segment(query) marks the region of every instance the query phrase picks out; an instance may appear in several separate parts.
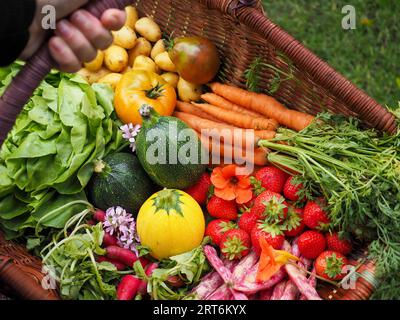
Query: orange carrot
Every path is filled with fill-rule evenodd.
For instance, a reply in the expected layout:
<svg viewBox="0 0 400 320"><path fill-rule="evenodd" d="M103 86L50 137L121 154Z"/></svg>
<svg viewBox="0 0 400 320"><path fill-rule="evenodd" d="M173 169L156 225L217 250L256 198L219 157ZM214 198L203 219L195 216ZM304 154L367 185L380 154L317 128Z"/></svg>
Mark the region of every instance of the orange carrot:
<svg viewBox="0 0 400 320"><path fill-rule="evenodd" d="M217 122L221 122L219 120L205 112L199 108L198 108L192 104L180 101L177 101L176 110L178 111L187 113L192 114L199 117Z"/></svg>
<svg viewBox="0 0 400 320"><path fill-rule="evenodd" d="M262 130L246 130L227 125L198 117L194 115L180 112L176 112L172 115L178 118L184 122L193 129L198 132L204 132L204 134L209 135L222 137L226 137L232 141L236 144L242 143L241 145L245 146L247 142L246 134L254 134L254 144L256 145L259 140L270 140L274 138L276 134L276 131Z"/></svg>
<svg viewBox="0 0 400 320"><path fill-rule="evenodd" d="M278 126L277 120L269 119L259 117L255 117L244 114L238 112L230 111L223 109L217 107L209 104L204 104L192 103L196 106L213 117L219 120L238 127L250 129L276 130Z"/></svg>
<svg viewBox="0 0 400 320"><path fill-rule="evenodd" d="M212 83L210 86L213 92L236 104L244 107L250 110L260 113L269 118L276 119L280 124L292 129L299 131L305 128L313 121L314 117L305 113L289 109L280 103L274 98L268 95L251 92L232 86L219 83Z"/></svg>
<svg viewBox="0 0 400 320"><path fill-rule="evenodd" d="M213 93L208 93L201 95L201 98L208 103L215 106L225 109L255 117L264 117L262 114L252 111L240 106L233 103L220 96Z"/></svg>
<svg viewBox="0 0 400 320"><path fill-rule="evenodd" d="M246 150L234 148L234 146L216 142L214 140L199 133L197 133L201 141L204 148L209 151L210 155L213 155L213 160L215 156L220 158L217 159L225 159L232 160L233 163L235 159L243 161L244 160L248 162L252 163L258 166L264 166L268 164L267 158L269 150L263 147L257 147L254 151L254 157L242 153Z"/></svg>

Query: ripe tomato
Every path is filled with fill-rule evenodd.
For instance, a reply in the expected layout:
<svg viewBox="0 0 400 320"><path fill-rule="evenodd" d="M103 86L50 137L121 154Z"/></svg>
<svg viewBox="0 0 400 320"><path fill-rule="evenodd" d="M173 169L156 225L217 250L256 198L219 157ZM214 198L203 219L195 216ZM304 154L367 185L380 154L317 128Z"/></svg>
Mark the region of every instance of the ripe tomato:
<svg viewBox="0 0 400 320"><path fill-rule="evenodd" d="M171 47L169 51L170 58L175 65L180 76L185 80L190 83L199 85L208 83L215 77L218 72L221 63L216 46L209 40L201 37L181 37L176 39L171 43Z"/></svg>
<svg viewBox="0 0 400 320"><path fill-rule="evenodd" d="M116 87L115 96L115 110L120 120L125 123L142 124L142 119L139 112L140 107L144 104L150 105L154 109L161 115L168 116L172 114L176 105L177 99L175 89L165 81L162 77L155 73L143 70L135 70L125 73Z"/></svg>

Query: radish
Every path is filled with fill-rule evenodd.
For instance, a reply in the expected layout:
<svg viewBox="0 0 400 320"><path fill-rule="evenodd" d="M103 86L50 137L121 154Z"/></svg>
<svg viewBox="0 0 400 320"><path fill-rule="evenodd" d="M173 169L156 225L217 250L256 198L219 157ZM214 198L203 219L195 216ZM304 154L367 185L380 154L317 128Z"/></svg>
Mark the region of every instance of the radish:
<svg viewBox="0 0 400 320"><path fill-rule="evenodd" d="M270 300L281 300L281 298L284 292L286 284L286 281L281 281L280 283L276 284L272 292L272 294Z"/></svg>
<svg viewBox="0 0 400 320"><path fill-rule="evenodd" d="M216 251L212 246L206 245L204 248L204 252L208 260L212 266L218 273L224 281L226 283L231 283L232 281L232 275L231 271L227 268L219 257Z"/></svg>
<svg viewBox="0 0 400 320"><path fill-rule="evenodd" d="M98 222L104 222L106 217L106 213L103 211L99 209L98 210L97 209L93 215L93 219Z"/></svg>
<svg viewBox="0 0 400 320"><path fill-rule="evenodd" d="M141 295L145 295L147 292L147 280L141 280L137 293ZM145 272L146 276L150 277L155 269L159 266L158 265L157 263L152 263L146 267Z"/></svg>
<svg viewBox="0 0 400 320"><path fill-rule="evenodd" d="M87 224L91 226L92 226L96 225L96 221L92 219L91 219L87 221Z"/></svg>
<svg viewBox="0 0 400 320"><path fill-rule="evenodd" d="M118 271L122 271L126 269L126 265L118 261L111 259L108 258L104 256L99 256L98 258L97 256L97 261L100 262L108 262L114 265Z"/></svg>
<svg viewBox="0 0 400 320"><path fill-rule="evenodd" d="M138 260L139 260L144 268L147 265L149 261L146 259L142 258L138 258L135 253L130 250L113 245L112 246L108 246L106 249L106 256L111 259L114 259L123 263L127 266L131 268L133 267L134 263Z"/></svg>
<svg viewBox="0 0 400 320"><path fill-rule="evenodd" d="M105 233L103 239L103 246L107 247L112 246L117 246L118 244L118 240L117 238L113 236L108 233Z"/></svg>
<svg viewBox="0 0 400 320"><path fill-rule="evenodd" d="M117 299L120 300L133 300L137 292L141 282L141 280L136 277L132 275L125 275L122 279L117 288Z"/></svg>
<svg viewBox="0 0 400 320"><path fill-rule="evenodd" d="M175 275L173 276L169 276L166 281L168 285L169 285L176 288L182 287L185 283L184 282L179 276Z"/></svg>
<svg viewBox="0 0 400 320"><path fill-rule="evenodd" d="M201 281L192 291L192 292L197 300L204 300L216 290L225 283L218 273L214 271L209 273L205 276L203 277Z"/></svg>

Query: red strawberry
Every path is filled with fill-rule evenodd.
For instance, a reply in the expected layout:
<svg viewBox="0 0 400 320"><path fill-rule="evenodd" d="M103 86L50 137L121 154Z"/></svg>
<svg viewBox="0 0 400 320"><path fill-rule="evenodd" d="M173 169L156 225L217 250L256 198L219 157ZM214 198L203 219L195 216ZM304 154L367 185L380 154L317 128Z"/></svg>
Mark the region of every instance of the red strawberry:
<svg viewBox="0 0 400 320"><path fill-rule="evenodd" d="M304 257L309 259L313 259L317 258L319 254L323 252L326 246L326 241L324 235L316 231L307 231L300 235L298 241L298 245L300 252Z"/></svg>
<svg viewBox="0 0 400 320"><path fill-rule="evenodd" d="M254 252L258 255L261 255L261 251L260 238L264 238L274 249L279 250L281 249L285 238L282 231L280 230L278 226L272 226L258 223L253 229L251 233L251 238Z"/></svg>
<svg viewBox="0 0 400 320"><path fill-rule="evenodd" d="M295 208L291 206L289 206L288 214L283 224L285 229L284 233L285 233L286 236L291 237L295 237L299 235L304 231L305 225L303 219L303 209L299 208Z"/></svg>
<svg viewBox="0 0 400 320"><path fill-rule="evenodd" d="M262 187L263 187L270 191L278 193L282 193L283 188L286 181L288 177L288 174L274 166L268 166L261 169L257 172L255 176L257 180L261 181Z"/></svg>
<svg viewBox="0 0 400 320"><path fill-rule="evenodd" d="M322 252L315 261L315 268L317 275L318 275L329 280L339 280L343 279L346 274L342 273L343 267L347 265L348 261L346 257L340 253L332 250Z"/></svg>
<svg viewBox="0 0 400 320"><path fill-rule="evenodd" d="M299 199L299 192L304 188L303 184L297 184L293 183L294 176L290 176L286 181L283 189L283 193L286 199L293 201L298 201Z"/></svg>
<svg viewBox="0 0 400 320"><path fill-rule="evenodd" d="M228 220L222 219L217 219L209 222L207 226L205 231L205 235L211 237L211 238L213 242L214 243L219 246L220 244L221 239L224 233L228 231L237 227L237 225L233 222Z"/></svg>
<svg viewBox="0 0 400 320"><path fill-rule="evenodd" d="M206 204L207 199L209 190L212 184L210 179L210 175L208 173L204 173L196 184L189 188L185 190L185 192L192 196L200 205L202 205Z"/></svg>
<svg viewBox="0 0 400 320"><path fill-rule="evenodd" d="M240 259L248 254L250 250L251 244L251 240L249 234L243 230L239 229L233 229L226 232L221 238L220 247L222 255L229 260Z"/></svg>
<svg viewBox="0 0 400 320"><path fill-rule="evenodd" d="M324 211L323 207L325 203L324 199L320 198L315 201L308 201L304 209L304 223L310 228L316 230L325 230L329 227L330 221L328 214Z"/></svg>
<svg viewBox="0 0 400 320"><path fill-rule="evenodd" d="M256 199L253 206L250 211L251 212L271 224L282 222L286 218L288 210L288 205L285 201L284 197L277 193L272 192L268 190L266 190L259 195Z"/></svg>
<svg viewBox="0 0 400 320"><path fill-rule="evenodd" d="M224 200L214 195L210 199L207 205L207 209L210 215L215 218L231 220L236 220L238 216L238 212L237 208L236 203L234 200L230 201Z"/></svg>
<svg viewBox="0 0 400 320"><path fill-rule="evenodd" d="M344 255L348 255L352 250L352 244L350 240L345 238L341 239L338 234L337 232L331 234L327 232L326 236L327 248L330 250L336 251Z"/></svg>
<svg viewBox="0 0 400 320"><path fill-rule="evenodd" d="M249 233L250 234L252 230L256 225L259 218L258 216L251 212L247 211L241 215L241 216L238 223L239 228Z"/></svg>

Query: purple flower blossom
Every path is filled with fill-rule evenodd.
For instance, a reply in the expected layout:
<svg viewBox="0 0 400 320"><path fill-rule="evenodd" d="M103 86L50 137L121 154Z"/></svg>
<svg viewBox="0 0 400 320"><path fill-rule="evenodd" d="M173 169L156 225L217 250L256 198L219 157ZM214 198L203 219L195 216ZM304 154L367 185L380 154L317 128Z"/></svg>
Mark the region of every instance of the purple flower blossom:
<svg viewBox="0 0 400 320"><path fill-rule="evenodd" d="M131 123L129 123L129 124L121 126L120 129L122 131L122 135L124 139L128 140L130 143L130 147L132 150L133 153L136 149L135 138L139 132L141 127L140 125L135 125L135 126Z"/></svg>
<svg viewBox="0 0 400 320"><path fill-rule="evenodd" d="M103 224L106 232L112 235L114 234L118 240L118 244L122 247L133 251L138 255L137 247L140 243L140 241L136 231L136 223L132 215L126 212L123 208L118 206L107 209L106 214L106 218Z"/></svg>

